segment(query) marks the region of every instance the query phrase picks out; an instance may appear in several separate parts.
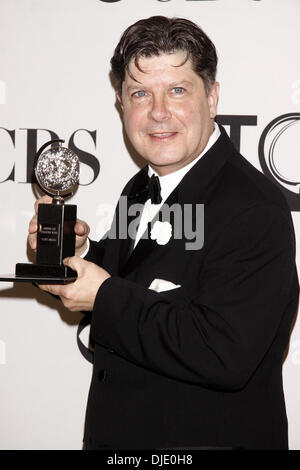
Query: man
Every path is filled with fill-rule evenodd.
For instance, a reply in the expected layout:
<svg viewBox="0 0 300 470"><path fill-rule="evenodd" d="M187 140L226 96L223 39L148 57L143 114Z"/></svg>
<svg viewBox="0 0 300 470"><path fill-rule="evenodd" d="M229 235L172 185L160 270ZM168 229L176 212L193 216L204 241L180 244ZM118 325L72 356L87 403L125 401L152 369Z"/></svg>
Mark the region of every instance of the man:
<svg viewBox="0 0 300 470"><path fill-rule="evenodd" d="M154 17L136 22L125 31L114 53L112 64L126 132L136 150L148 161L148 165L129 181L122 193L128 204L128 211L137 203L145 202L135 241L111 235L98 243L91 241L87 244L88 227L81 221L76 224L77 242L76 255L64 262L78 272L78 281L66 286L41 286L46 290L60 297L65 306L72 310L92 311L91 334L95 343L94 368L87 409L84 441L87 449L200 448L286 449L288 445L287 424L282 383L282 357L288 343L291 326L298 302L298 282L295 264L295 244L292 222L286 202L278 189L236 151L223 129L214 122L217 111L219 85L215 80L217 61L214 45L201 29L188 20ZM177 237L178 221L164 220L164 208L174 205L180 208L190 230ZM133 218L121 211L121 198L114 219L129 226ZM37 225L35 217L30 224L29 242L35 249ZM144 194L149 185L154 196L155 185L162 190L154 201ZM171 232L154 235L155 221L160 222L155 229L172 228ZM204 242L196 244L200 230L204 231ZM197 209L204 206L204 220ZM191 243L191 232L196 239Z"/></svg>

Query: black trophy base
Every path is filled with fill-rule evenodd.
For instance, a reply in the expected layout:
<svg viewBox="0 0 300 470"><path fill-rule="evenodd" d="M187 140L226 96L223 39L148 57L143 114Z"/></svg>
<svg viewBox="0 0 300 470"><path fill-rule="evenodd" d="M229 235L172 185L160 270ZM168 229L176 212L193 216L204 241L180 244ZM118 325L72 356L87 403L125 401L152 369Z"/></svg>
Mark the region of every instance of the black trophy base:
<svg viewBox="0 0 300 470"><path fill-rule="evenodd" d="M64 284L68 283L73 282L77 279L77 272L66 266L62 265L41 265L29 263L16 263L15 274L6 274L0 275L0 281L7 282L28 282L42 284Z"/></svg>

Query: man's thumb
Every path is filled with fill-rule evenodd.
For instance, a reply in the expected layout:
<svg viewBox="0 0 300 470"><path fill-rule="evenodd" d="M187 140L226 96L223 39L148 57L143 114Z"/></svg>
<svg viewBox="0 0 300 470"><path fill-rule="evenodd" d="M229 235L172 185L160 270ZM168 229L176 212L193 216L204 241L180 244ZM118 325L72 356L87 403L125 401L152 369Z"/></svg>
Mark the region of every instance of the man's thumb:
<svg viewBox="0 0 300 470"><path fill-rule="evenodd" d="M83 261L80 257L76 256L71 256L73 257L68 257L63 260L63 263L64 265L69 267L78 273L79 276L81 272L82 262Z"/></svg>

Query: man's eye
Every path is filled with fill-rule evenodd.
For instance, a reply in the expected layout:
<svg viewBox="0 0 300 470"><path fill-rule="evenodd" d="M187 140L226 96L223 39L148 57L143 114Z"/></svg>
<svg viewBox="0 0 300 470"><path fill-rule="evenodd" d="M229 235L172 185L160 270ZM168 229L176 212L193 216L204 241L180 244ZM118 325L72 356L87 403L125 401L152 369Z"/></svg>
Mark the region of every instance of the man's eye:
<svg viewBox="0 0 300 470"><path fill-rule="evenodd" d="M133 92L133 96L140 98L140 97L144 97L146 94L146 92L142 90L141 90L139 91L138 91L134 93Z"/></svg>
<svg viewBox="0 0 300 470"><path fill-rule="evenodd" d="M182 94L184 91L185 90L181 87L176 87L171 90L175 93L173 94Z"/></svg>

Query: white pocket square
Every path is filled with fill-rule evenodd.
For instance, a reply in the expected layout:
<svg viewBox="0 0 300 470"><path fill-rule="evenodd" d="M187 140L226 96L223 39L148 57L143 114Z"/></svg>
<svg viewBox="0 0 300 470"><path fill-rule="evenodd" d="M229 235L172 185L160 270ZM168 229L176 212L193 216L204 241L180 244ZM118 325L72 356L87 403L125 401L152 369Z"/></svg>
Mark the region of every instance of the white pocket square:
<svg viewBox="0 0 300 470"><path fill-rule="evenodd" d="M151 289L157 292L161 292L170 290L175 289L181 287L181 285L176 285L173 283L169 281L161 279L154 279L151 283L149 287L149 289Z"/></svg>

